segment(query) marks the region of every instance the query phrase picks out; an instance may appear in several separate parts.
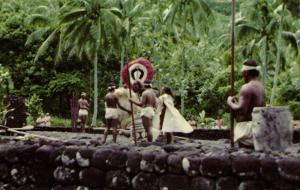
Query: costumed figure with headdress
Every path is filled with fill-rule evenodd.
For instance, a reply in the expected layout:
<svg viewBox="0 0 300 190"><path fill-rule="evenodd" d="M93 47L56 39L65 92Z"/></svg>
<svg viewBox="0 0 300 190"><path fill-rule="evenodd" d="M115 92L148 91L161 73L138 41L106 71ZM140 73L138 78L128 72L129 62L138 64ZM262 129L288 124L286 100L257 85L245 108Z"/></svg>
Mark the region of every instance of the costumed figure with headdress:
<svg viewBox="0 0 300 190"><path fill-rule="evenodd" d="M153 68L151 62L145 59L141 58L134 60L125 65L122 71L122 78L123 82L127 87L131 87L133 91L131 99L132 99L136 101L140 101L140 97L143 89L143 85L144 81L152 79L154 74ZM135 132L140 135L139 137L141 138L143 133L145 132L145 131L142 124L141 113L141 109L139 106L133 105L134 122L135 126ZM125 101L123 101L119 99L120 103L123 102L129 106L130 106L130 102L128 101L127 97L129 97L129 88L127 88L125 94L123 89L120 89L119 93L117 90L117 93L120 98L124 100ZM131 136L133 136L133 124L131 119L129 115L128 114L128 118L124 117L123 118L120 125L131 129Z"/></svg>

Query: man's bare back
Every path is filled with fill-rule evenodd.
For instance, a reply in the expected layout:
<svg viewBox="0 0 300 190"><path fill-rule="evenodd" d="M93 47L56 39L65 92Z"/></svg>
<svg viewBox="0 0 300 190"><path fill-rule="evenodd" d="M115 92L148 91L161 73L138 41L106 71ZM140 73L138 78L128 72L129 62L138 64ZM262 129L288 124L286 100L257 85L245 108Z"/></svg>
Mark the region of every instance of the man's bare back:
<svg viewBox="0 0 300 190"><path fill-rule="evenodd" d="M81 98L78 100L79 108L82 109L89 110L89 104L87 100L83 98Z"/></svg>
<svg viewBox="0 0 300 190"><path fill-rule="evenodd" d="M239 101L241 105L241 108L237 110L236 115L237 113L236 118L237 122L249 121L253 120L251 115L254 107L264 107L266 103L265 97L266 95L263 85L258 81L256 80L251 80L251 81L243 85L240 92L240 99Z"/></svg>
<svg viewBox="0 0 300 190"><path fill-rule="evenodd" d="M142 103L141 101L142 107L151 107L156 108L156 95L154 91L150 88L148 89L146 89L142 94Z"/></svg>
<svg viewBox="0 0 300 190"><path fill-rule="evenodd" d="M117 108L118 106L118 100L116 94L114 92L110 92L105 96L105 100L107 108Z"/></svg>

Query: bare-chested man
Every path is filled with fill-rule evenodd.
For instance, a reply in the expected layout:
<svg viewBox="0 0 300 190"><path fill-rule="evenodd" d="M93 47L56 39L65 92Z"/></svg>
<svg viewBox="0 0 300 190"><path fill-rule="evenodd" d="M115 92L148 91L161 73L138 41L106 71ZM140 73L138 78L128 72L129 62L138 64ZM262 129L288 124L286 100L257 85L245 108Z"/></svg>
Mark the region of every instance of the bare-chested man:
<svg viewBox="0 0 300 190"><path fill-rule="evenodd" d="M115 95L115 91L116 87L114 83L110 83L108 86L108 92L105 97L105 111L106 127L107 127L104 133L104 138L103 143L105 143L108 135L109 130L112 126L113 130L113 142L116 143L117 137L117 127L119 123L119 112L118 108L123 109L121 110L127 111L130 115L131 113L131 111L126 109L120 105L116 93Z"/></svg>
<svg viewBox="0 0 300 190"><path fill-rule="evenodd" d="M234 130L234 142L239 142L239 144L249 146L253 146L252 127L252 112L254 107L264 107L266 103L266 93L264 87L258 79L259 74L259 70L256 62L252 60L247 60L243 65L242 71L243 73L243 77L246 83L241 87L239 100L238 102L236 96L229 96L227 100L228 104L235 114L235 118L237 123Z"/></svg>
<svg viewBox="0 0 300 190"><path fill-rule="evenodd" d="M155 114L156 104L156 95L154 91L152 90L151 85L151 81L146 80L144 83L144 87L145 89L142 94L141 98L141 102L137 102L131 99L130 101L139 106L142 107L140 116L141 115L143 126L146 132L147 136L147 140L150 142L152 142L152 138L153 139L151 130L152 126L152 120Z"/></svg>
<svg viewBox="0 0 300 190"><path fill-rule="evenodd" d="M81 93L81 97L78 101L79 107L78 117L80 121L80 127L82 132L85 132L85 125L88 117L89 105L87 98L87 94L84 92Z"/></svg>

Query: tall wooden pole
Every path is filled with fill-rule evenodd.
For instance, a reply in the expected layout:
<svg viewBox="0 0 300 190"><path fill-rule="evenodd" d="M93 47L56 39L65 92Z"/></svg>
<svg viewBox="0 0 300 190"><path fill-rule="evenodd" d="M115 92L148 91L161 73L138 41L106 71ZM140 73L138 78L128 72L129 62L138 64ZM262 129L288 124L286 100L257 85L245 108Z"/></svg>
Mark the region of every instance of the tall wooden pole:
<svg viewBox="0 0 300 190"><path fill-rule="evenodd" d="M234 94L234 85L235 77L234 73L235 55L235 11L236 1L234 0L232 0L232 12L231 29L231 78L230 83L231 87L231 91L230 93L232 97ZM230 117L230 135L231 147L234 147L234 114L232 109L231 108Z"/></svg>
<svg viewBox="0 0 300 190"><path fill-rule="evenodd" d="M134 118L133 109L133 103L131 102L130 101L131 113L132 111L131 115L132 119L133 135L135 145L137 144L136 137L136 131ZM127 68L127 77L128 81L129 85L128 83L129 91L129 97L132 98L131 83L130 75L129 71L129 67L128 62L126 66Z"/></svg>

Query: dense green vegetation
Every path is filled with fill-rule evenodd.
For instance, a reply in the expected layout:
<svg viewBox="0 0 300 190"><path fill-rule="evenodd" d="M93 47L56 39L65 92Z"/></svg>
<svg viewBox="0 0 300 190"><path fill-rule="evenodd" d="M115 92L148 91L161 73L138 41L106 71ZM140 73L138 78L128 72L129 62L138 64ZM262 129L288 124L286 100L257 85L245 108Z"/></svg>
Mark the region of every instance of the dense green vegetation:
<svg viewBox="0 0 300 190"><path fill-rule="evenodd" d="M107 83L113 81L118 84L120 80L120 70L123 64L130 60L140 57L145 57L153 62L156 74L154 81L154 86L170 85L176 94L176 105L181 108L187 118L198 120L203 120L203 109L206 116L215 118L220 117L228 118L228 108L226 104L226 99L229 94L230 42L230 30L231 0L82 0L0 0L0 94L0 98L9 93L23 96L27 99L29 111L33 118L42 111L50 113L55 116L70 118L70 100L73 95L85 90L89 94L94 110L92 125L96 125L96 116L103 118L103 100ZM242 0L237 3L236 28L237 37L236 58L236 92L243 83L240 72L241 64L244 60L249 58L257 60L262 67L262 79L267 89L268 101L270 105L290 105L296 119L300 119L300 58L299 54L300 32L300 0Z"/></svg>

